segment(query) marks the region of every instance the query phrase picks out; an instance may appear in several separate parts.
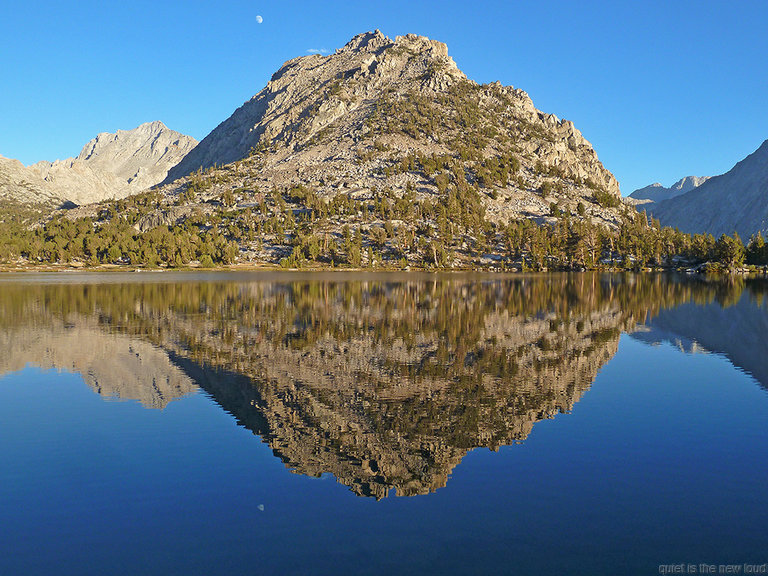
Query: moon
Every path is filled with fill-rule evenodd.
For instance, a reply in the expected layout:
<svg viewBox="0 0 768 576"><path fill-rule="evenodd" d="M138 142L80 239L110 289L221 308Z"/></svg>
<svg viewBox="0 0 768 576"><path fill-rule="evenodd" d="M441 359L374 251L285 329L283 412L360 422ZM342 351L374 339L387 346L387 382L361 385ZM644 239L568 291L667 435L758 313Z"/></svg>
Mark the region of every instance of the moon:
<svg viewBox="0 0 768 576"><path fill-rule="evenodd" d="M257 15L256 17L256 21L259 25L260 24L263 22L263 19L261 15Z"/></svg>

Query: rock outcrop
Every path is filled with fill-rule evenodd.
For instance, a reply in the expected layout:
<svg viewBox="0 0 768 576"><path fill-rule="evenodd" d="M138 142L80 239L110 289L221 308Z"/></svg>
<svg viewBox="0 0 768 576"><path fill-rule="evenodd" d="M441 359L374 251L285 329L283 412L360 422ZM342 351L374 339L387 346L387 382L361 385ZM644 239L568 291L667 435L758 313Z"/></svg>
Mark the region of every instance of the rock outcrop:
<svg viewBox="0 0 768 576"><path fill-rule="evenodd" d="M672 226L688 233L709 233L715 236L737 232L745 242L755 233L760 232L765 236L768 232L768 139L756 151L738 163L729 171L723 175L712 177L699 186L686 193L659 204L649 204L642 206L665 226Z"/></svg>
<svg viewBox="0 0 768 576"><path fill-rule="evenodd" d="M25 168L20 162L0 157L0 198L26 204L61 204L68 202L80 205L111 199L119 199L142 191L162 181L170 168L179 162L198 142L192 138L169 129L161 122L144 123L133 130L102 133L85 145L78 157L56 162L43 161Z"/></svg>
<svg viewBox="0 0 768 576"><path fill-rule="evenodd" d="M340 120L358 120L369 113L374 102L387 90L403 91L408 89L410 83L429 73L432 67L439 70L429 84L445 89L457 81L467 79L449 56L445 44L416 36L398 37L394 42L378 31L357 36L332 56L310 55L289 60L272 77L266 87L239 108L215 129L181 162L169 172L169 180L184 176L198 169L231 163L246 157L252 149L264 144L288 146L294 150L325 128ZM343 122L343 128L354 130L353 122Z"/></svg>
<svg viewBox="0 0 768 576"><path fill-rule="evenodd" d="M52 205L59 204L62 200L48 184L33 170L24 166L20 161L0 156L0 202L4 201L14 203L40 205Z"/></svg>

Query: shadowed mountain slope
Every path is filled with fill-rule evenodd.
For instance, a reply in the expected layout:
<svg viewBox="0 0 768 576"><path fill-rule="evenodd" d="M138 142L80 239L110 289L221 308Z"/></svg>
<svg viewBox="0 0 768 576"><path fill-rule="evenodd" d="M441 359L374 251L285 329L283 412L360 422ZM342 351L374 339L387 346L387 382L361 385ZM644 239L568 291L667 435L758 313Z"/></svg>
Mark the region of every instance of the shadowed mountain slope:
<svg viewBox="0 0 768 576"><path fill-rule="evenodd" d="M717 237L723 234L732 234L736 230L745 242L755 233L760 232L765 236L768 231L768 139L756 151L738 163L729 171L722 175L713 177L687 193L658 204L643 205L652 215L659 219L662 225L675 227L684 232L710 233Z"/></svg>

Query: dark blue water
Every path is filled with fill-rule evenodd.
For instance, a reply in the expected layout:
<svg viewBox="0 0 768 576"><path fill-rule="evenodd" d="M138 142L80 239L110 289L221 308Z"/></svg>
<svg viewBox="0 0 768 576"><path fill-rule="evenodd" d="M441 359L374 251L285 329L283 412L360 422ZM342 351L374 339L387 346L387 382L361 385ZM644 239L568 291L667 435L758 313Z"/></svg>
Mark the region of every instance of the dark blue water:
<svg viewBox="0 0 768 576"><path fill-rule="evenodd" d="M109 323L89 307L76 311L56 303L59 294L43 291L12 300L2 317L24 367L6 371L0 381L0 574L658 574L661 564L761 564L768 561L768 442L768 394L758 378L762 357L749 366L734 366L733 351L767 352L745 325L766 323L766 310L754 299L759 287L732 295L729 307L715 300L691 304L702 288L697 286L660 310L657 302L621 302L603 294L595 304L591 286L578 293L581 320L614 315L615 337L596 329L591 348L580 348L580 359L605 354L583 393L573 393L571 409L540 414L522 437L489 451L479 435L468 445L453 436L460 418L445 432L433 419L417 428L392 418L358 437L380 441L379 464L369 466L349 454L359 440L349 431L335 435L336 418L354 419L317 390L322 388L277 353L269 357L282 367L258 380L233 347L228 358L200 357L168 324L199 317L200 311L179 313L179 301L170 302L161 336L134 316L117 323L118 312L103 304ZM71 326L91 322L94 330L163 351L196 386L155 409L119 393L99 394L86 374L60 367L54 350ZM412 438L428 456L408 480L416 495L367 497L355 495L365 477L373 485L398 485L385 461L415 450L396 438ZM452 389L441 400L444 412L458 409L454 397L484 405L488 414L504 411L499 397L540 398L522 390L529 381L520 349L516 380L502 371L494 380L503 392L469 397ZM361 395L374 401L395 396L380 411L413 401L420 389L440 381L464 382L480 352L473 350L451 371L426 376L408 392L396 392L399 375L385 392L358 392L342 399L347 406ZM710 323L697 334L690 316L731 310L725 321L744 322L744 339L731 349L707 350L701 343L720 331ZM529 296L530 312L514 317L526 322L506 326L526 351L534 346L514 328L558 317L556 296ZM342 316L346 334L323 327L321 333L364 347L364 324ZM457 449L456 464L442 484L425 472L444 450ZM138 286L127 308L154 319L149 303L159 301ZM575 357L544 369L540 381L570 377ZM289 427L328 431L307 438L331 438L305 446ZM383 300L392 319L404 297L396 285ZM494 309L522 286L492 286ZM253 414L234 399L252 389L260 391ZM352 358L335 363L361 381L369 377ZM272 328L256 320L229 321L267 336ZM290 317L307 319L295 291ZM303 389L314 390L313 413L299 398ZM308 358L323 343L301 345L298 358ZM502 346L498 330L495 343L480 334L481 350ZM271 313L285 319L284 293ZM653 312L638 323L636 308L644 304ZM387 318L372 302L367 318ZM338 301L361 296L342 287ZM94 289L87 286L58 287L65 292ZM633 308L631 323L615 316ZM565 328L554 327L548 338L555 341ZM545 354L555 345L534 340ZM222 333L200 324L200 334ZM278 406L267 391L271 377ZM683 306L685 323L672 317ZM554 391L541 399L544 413ZM483 427L474 421L466 425L474 431ZM99 306L99 294L85 298ZM433 325L420 323L428 336ZM510 416L505 432L518 421ZM389 350L397 344L382 338Z"/></svg>

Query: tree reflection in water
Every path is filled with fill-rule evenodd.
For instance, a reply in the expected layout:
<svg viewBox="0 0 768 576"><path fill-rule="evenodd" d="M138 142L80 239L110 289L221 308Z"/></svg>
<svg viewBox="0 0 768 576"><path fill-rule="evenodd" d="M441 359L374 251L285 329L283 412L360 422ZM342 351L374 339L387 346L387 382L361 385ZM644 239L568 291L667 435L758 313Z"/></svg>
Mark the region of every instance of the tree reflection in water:
<svg viewBox="0 0 768 576"><path fill-rule="evenodd" d="M499 447L525 440L536 421L569 411L590 386L600 368L616 353L620 334L647 324L645 340L659 340L656 317L668 334L674 308L719 310L726 323L729 308L754 319L752 330L768 330L763 306L764 281L706 282L665 275L558 274L529 276L422 276L362 274L291 281L267 276L255 281L161 281L49 284L3 283L0 295L0 344L6 352L0 363L2 373L18 369L28 363L80 372L95 391L108 396L137 399L148 407L159 408L199 386L242 425L259 435L293 472L315 476L329 472L358 495L383 498L394 488L398 495L426 494L444 486L453 467L474 447ZM684 313L688 337L696 339L696 313ZM732 337L718 347L740 346Z"/></svg>

